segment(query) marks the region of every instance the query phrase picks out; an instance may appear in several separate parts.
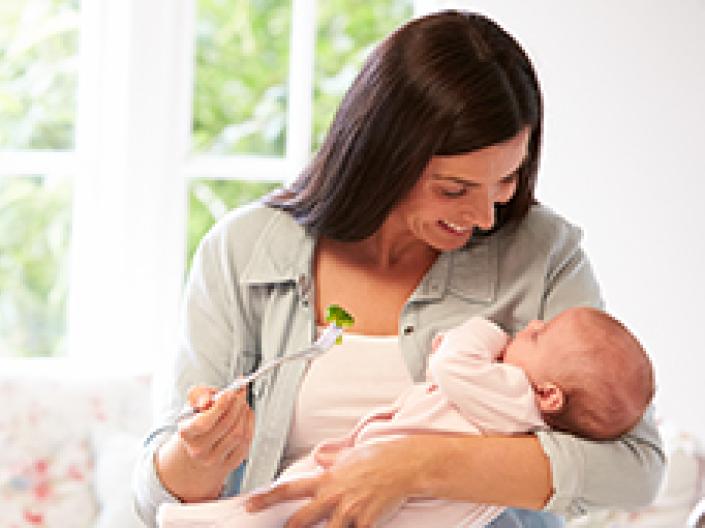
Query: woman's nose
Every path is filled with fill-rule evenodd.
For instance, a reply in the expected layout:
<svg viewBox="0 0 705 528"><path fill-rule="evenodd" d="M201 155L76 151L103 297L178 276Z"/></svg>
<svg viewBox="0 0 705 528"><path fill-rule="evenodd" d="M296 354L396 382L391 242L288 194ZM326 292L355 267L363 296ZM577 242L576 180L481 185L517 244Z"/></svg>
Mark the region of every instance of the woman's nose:
<svg viewBox="0 0 705 528"><path fill-rule="evenodd" d="M487 230L491 229L494 225L495 217L495 210L494 203L490 202L480 212L477 224L480 229Z"/></svg>
<svg viewBox="0 0 705 528"><path fill-rule="evenodd" d="M495 211L494 202L490 200L487 200L482 203L476 203L465 212L463 220L465 225L472 225L484 230L489 230L494 226L495 216Z"/></svg>

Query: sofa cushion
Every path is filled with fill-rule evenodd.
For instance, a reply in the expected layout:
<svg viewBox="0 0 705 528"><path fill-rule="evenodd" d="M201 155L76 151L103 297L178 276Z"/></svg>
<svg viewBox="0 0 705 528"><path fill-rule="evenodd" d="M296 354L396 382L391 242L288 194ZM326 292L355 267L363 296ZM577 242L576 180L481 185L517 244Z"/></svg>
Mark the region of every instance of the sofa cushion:
<svg viewBox="0 0 705 528"><path fill-rule="evenodd" d="M29 362L20 369L0 369L0 399L3 403L3 411L0 415L0 498L0 526L40 526L50 528L86 528L94 526L99 506L94 489L94 470L95 458L91 434L97 427L126 431L142 435L149 425L149 377L132 375L121 377L110 374L97 375L74 369L66 362L37 362L34 369Z"/></svg>

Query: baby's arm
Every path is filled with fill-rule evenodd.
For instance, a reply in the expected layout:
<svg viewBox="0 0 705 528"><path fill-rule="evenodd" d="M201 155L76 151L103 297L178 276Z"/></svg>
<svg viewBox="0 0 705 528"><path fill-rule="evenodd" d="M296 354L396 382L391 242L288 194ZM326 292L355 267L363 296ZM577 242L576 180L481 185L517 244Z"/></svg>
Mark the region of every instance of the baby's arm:
<svg viewBox="0 0 705 528"><path fill-rule="evenodd" d="M508 336L498 327L486 319L474 318L446 333L436 351L429 359L429 378L461 413L469 421L485 432L514 432L525 431L543 424L535 405L534 395L527 378L521 370L512 366L494 362L508 342Z"/></svg>

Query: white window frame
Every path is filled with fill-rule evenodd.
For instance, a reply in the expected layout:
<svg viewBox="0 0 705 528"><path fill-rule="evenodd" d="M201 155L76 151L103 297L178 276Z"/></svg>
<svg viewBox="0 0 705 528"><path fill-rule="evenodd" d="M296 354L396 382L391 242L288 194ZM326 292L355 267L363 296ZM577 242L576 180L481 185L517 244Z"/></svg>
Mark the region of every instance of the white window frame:
<svg viewBox="0 0 705 528"><path fill-rule="evenodd" d="M77 133L78 176L76 180L69 311L69 346L71 357L152 369L164 355L174 349L185 261L186 193L188 180L201 178L291 181L309 158L311 142L313 65L315 46L315 0L293 0L290 38L289 91L286 153L281 157L195 154L191 152L192 88L194 81L194 32L196 13L195 0L120 0L86 0L82 6L81 61Z"/></svg>
<svg viewBox="0 0 705 528"><path fill-rule="evenodd" d="M291 181L309 159L311 150L314 61L316 30L316 0L292 0L290 40L286 147L284 157L192 154L191 141L196 0L82 0L81 16L75 150L66 152L0 152L0 175L63 173L73 175L73 215L68 312L68 356L84 365L96 364L100 368L133 368L151 370L175 347L184 269L188 181L198 178L281 181Z"/></svg>

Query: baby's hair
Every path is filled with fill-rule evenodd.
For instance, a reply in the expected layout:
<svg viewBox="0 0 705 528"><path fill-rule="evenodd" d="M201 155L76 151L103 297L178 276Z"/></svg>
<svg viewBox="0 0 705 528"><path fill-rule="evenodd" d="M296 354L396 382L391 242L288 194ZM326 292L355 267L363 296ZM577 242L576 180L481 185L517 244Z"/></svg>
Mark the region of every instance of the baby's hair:
<svg viewBox="0 0 705 528"><path fill-rule="evenodd" d="M553 428L570 432L596 440L614 439L627 432L638 422L651 401L655 391L654 374L650 359L637 339L623 324L608 314L596 309L583 307L571 309L575 339L560 363L561 379L555 380L564 392L565 403L560 412L543 414L545 421Z"/></svg>

